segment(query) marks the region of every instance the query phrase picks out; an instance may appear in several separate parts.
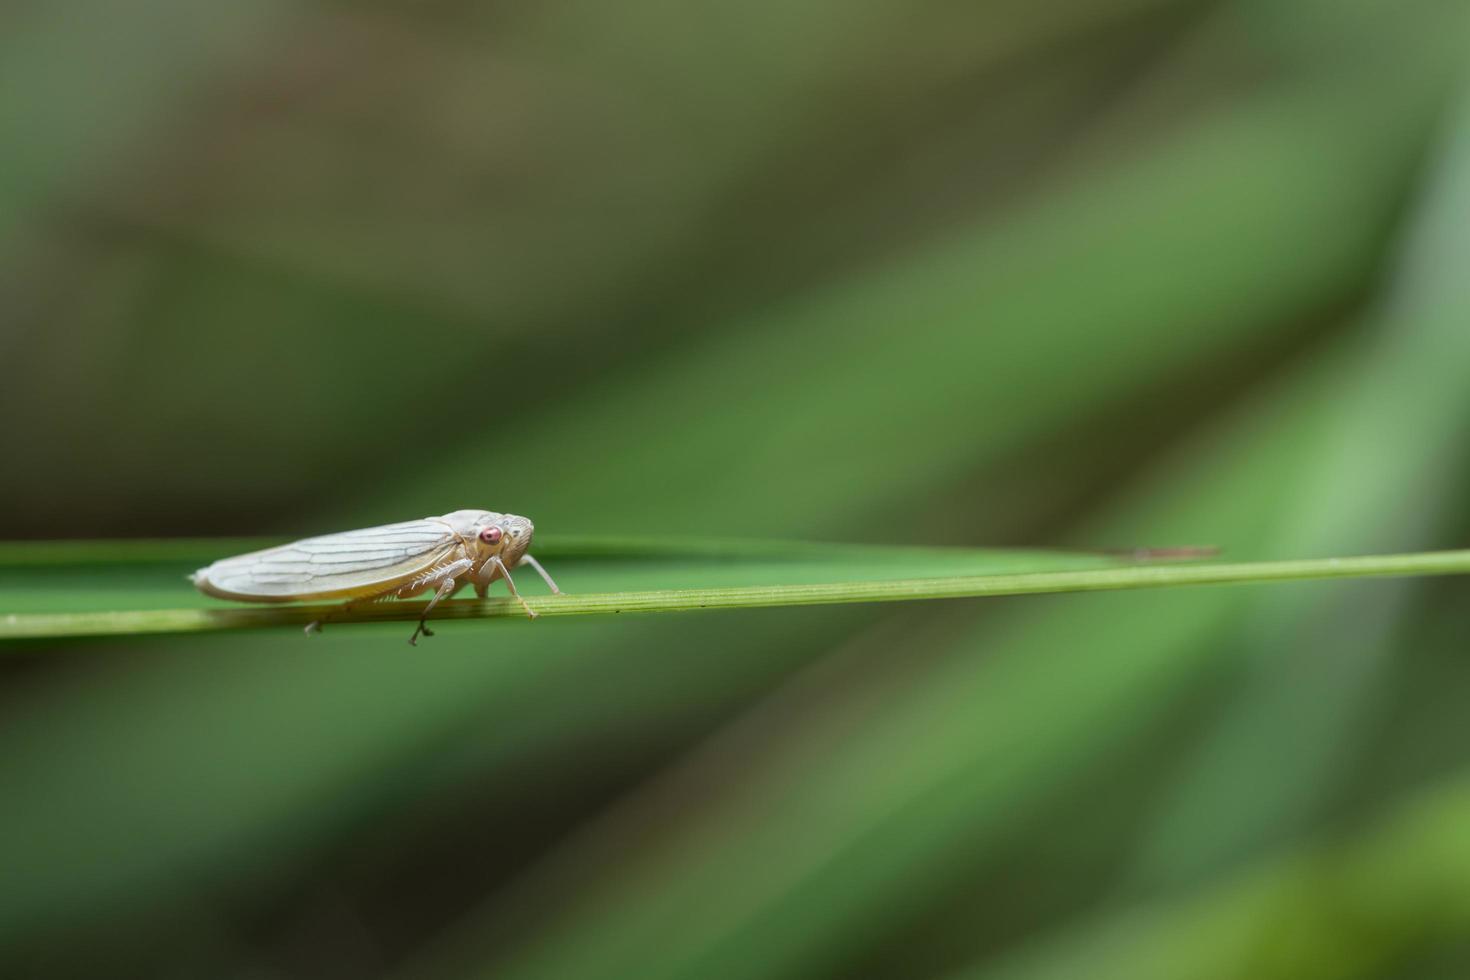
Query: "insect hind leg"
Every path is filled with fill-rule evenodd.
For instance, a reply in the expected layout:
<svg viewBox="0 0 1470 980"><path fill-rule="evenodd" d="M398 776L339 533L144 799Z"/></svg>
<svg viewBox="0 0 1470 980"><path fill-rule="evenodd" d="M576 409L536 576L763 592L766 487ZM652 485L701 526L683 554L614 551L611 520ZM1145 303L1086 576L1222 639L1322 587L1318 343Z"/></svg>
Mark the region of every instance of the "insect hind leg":
<svg viewBox="0 0 1470 980"><path fill-rule="evenodd" d="M307 624L304 632L308 635L321 632L325 624L336 617L348 614L361 605L414 596L429 588L436 589L435 594L423 611L418 627L410 639L410 644L415 645L419 635L432 636L433 632L428 628L424 619L440 600L451 596L458 586L457 577L469 569L473 563L467 559L462 559L434 569L405 585L401 585L350 600L322 617Z"/></svg>
<svg viewBox="0 0 1470 980"><path fill-rule="evenodd" d="M307 636L321 633L327 622L336 617L349 614L359 605L368 604L384 601L398 597L399 593L397 589L389 589L381 592L349 600L321 617L307 624L304 631Z"/></svg>
<svg viewBox="0 0 1470 980"><path fill-rule="evenodd" d="M433 636L433 632L428 626L426 621L429 614L440 601L452 595L463 583L458 581L458 576L472 567L473 562L468 559L462 559L443 567L437 573L435 578L426 583L437 587L435 594L423 610L418 624L409 641L410 645L416 646L418 635Z"/></svg>
<svg viewBox="0 0 1470 980"><path fill-rule="evenodd" d="M434 596L425 607L418 624L409 641L410 645L416 646L416 642L419 635L430 636L434 635L433 631L429 628L426 621L429 614L440 600L449 597L460 585L453 576L449 576L440 583Z"/></svg>

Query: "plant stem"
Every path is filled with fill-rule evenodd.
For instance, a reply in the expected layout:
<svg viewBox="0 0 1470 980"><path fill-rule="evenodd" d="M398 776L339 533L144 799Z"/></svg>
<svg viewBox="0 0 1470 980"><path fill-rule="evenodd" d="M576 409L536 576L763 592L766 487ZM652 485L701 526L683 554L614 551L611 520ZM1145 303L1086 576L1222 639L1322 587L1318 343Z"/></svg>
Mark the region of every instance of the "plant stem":
<svg viewBox="0 0 1470 980"><path fill-rule="evenodd" d="M528 602L541 617L811 605L1135 589L1186 585L1243 584L1304 580L1470 574L1470 550L1409 554L1241 563L1125 566L1074 571L1038 572L805 585L784 585L528 597ZM300 626L331 613L332 626L353 622L411 621L418 618L423 602L374 604L346 614L335 605L307 605L42 614L0 615L0 639L18 639L200 632L273 626ZM433 619L525 617L518 604L509 598L441 602Z"/></svg>

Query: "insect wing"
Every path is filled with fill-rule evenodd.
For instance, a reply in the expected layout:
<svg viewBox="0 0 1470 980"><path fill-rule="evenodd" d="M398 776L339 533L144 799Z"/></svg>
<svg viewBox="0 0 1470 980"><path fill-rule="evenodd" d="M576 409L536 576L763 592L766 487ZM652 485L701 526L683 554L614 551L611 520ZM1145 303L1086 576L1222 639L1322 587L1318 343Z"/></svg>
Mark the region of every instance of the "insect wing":
<svg viewBox="0 0 1470 980"><path fill-rule="evenodd" d="M199 572L195 581L203 592L225 598L276 600L356 596L376 592L412 578L446 559L460 542L449 526L435 520L418 520L305 539L287 545L222 560Z"/></svg>

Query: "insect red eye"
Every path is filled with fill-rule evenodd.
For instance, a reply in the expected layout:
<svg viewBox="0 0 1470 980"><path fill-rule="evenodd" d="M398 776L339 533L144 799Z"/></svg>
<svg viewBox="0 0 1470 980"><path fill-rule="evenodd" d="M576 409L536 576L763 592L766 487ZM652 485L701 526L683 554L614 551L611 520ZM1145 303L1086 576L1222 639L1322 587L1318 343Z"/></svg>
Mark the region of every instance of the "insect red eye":
<svg viewBox="0 0 1470 980"><path fill-rule="evenodd" d="M503 534L502 530L498 527L487 527L482 530L479 535L480 539L484 542L491 545L499 543Z"/></svg>

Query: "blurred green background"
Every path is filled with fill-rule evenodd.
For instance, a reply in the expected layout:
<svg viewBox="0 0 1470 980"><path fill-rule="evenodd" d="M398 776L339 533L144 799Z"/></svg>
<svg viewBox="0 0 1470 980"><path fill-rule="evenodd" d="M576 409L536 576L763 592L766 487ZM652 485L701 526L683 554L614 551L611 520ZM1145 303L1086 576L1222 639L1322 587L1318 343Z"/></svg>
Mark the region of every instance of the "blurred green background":
<svg viewBox="0 0 1470 980"><path fill-rule="evenodd" d="M1462 0L1060 0L1051 4L793 0L686 6L646 2L72 2L0 10L0 538L304 535L479 506L531 515L542 533L725 535L941 545L1218 545L1237 560L1464 546L1470 447L1470 5ZM23 977L1460 977L1470 975L1470 613L1463 581L1246 588L537 623L452 623L414 650L397 624L298 632L14 645L0 655L0 975Z"/></svg>

